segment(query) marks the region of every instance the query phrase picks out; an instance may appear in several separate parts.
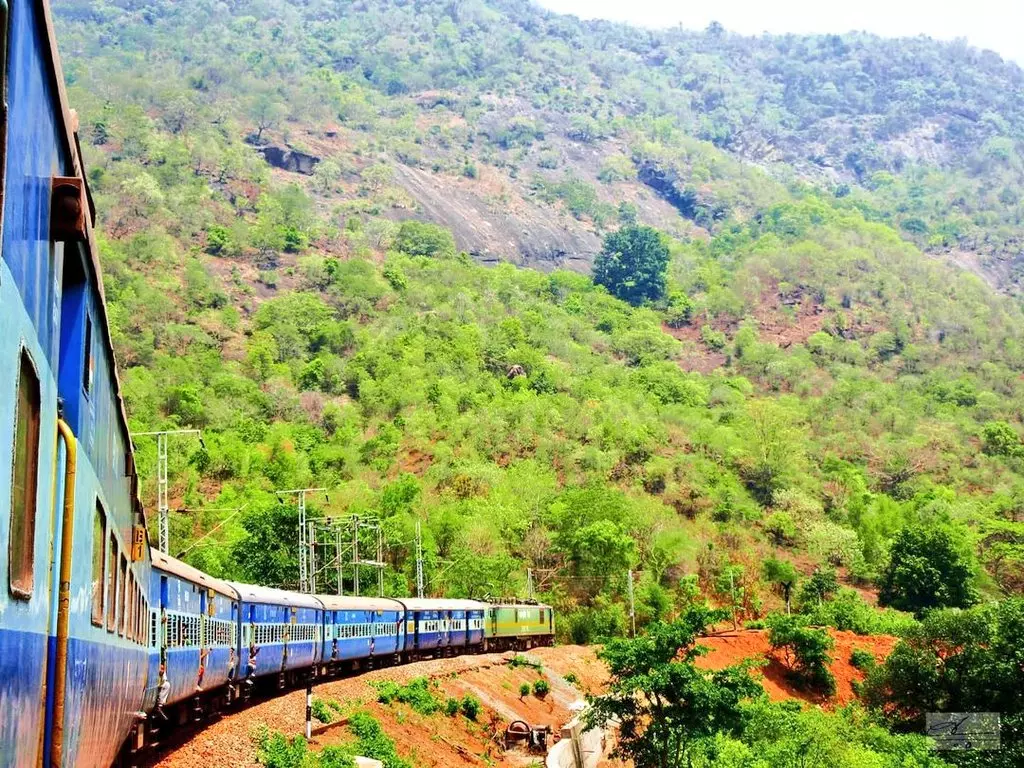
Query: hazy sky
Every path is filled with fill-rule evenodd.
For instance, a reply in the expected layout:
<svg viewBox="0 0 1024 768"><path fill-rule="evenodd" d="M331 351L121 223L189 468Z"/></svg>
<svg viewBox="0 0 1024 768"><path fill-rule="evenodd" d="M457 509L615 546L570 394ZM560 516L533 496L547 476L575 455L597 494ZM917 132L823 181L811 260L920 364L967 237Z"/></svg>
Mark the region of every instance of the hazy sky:
<svg viewBox="0 0 1024 768"><path fill-rule="evenodd" d="M972 45L991 49L1024 65L1024 0L716 0L709 2L658 0L537 0L541 5L556 11L574 14L583 18L603 18L652 27L667 27L682 24L686 28L702 29L715 19L729 30L746 34L773 33L839 33L854 30L864 30L888 37L924 34L943 40L965 37Z"/></svg>

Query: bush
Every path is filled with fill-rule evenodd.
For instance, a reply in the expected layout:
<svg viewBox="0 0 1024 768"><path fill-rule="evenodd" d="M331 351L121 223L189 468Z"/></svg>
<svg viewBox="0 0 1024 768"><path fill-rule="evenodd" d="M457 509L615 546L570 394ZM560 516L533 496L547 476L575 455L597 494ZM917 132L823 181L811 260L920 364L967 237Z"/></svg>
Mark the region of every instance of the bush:
<svg viewBox="0 0 1024 768"><path fill-rule="evenodd" d="M525 682L520 685L519 689L520 699L524 698L530 694L531 690L530 684Z"/></svg>
<svg viewBox="0 0 1024 768"><path fill-rule="evenodd" d="M572 685L578 685L580 682L578 676L571 672L564 674L563 678L566 682Z"/></svg>
<svg viewBox="0 0 1024 768"><path fill-rule="evenodd" d="M440 709L441 703L435 693L431 681L424 676L411 681L406 685L402 686L392 681L383 681L370 683L378 692L378 701L385 704L391 704L394 700L408 705L416 712L423 715L432 715Z"/></svg>
<svg viewBox="0 0 1024 768"><path fill-rule="evenodd" d="M469 694L464 696L461 702L460 708L462 713L470 720L475 721L481 709L481 702L475 697Z"/></svg>
<svg viewBox="0 0 1024 768"><path fill-rule="evenodd" d="M860 670L868 670L872 668L877 664L876 659L873 653L864 649L854 649L851 653L849 661L852 666Z"/></svg>
<svg viewBox="0 0 1024 768"><path fill-rule="evenodd" d="M508 663L509 667L514 669L521 668L530 668L539 670L543 667L540 663L536 662L521 654L516 654Z"/></svg>
<svg viewBox="0 0 1024 768"><path fill-rule="evenodd" d="M394 743L383 730L379 723L370 714L363 712L359 712L352 717L349 723L349 729L356 738L355 750L357 754L372 759L379 760L384 764L384 768L412 768L411 764L398 756Z"/></svg>
<svg viewBox="0 0 1024 768"><path fill-rule="evenodd" d="M542 699L546 697L550 691L550 685L545 679L538 679L533 684L533 692L536 697Z"/></svg>
<svg viewBox="0 0 1024 768"><path fill-rule="evenodd" d="M326 724L332 722L333 718L332 711L324 701L318 698L314 698L312 702L311 709L312 717L322 723Z"/></svg>
<svg viewBox="0 0 1024 768"><path fill-rule="evenodd" d="M446 699L444 707L445 714L450 717L454 717L459 713L460 707L460 702L458 699L450 697Z"/></svg>
<svg viewBox="0 0 1024 768"><path fill-rule="evenodd" d="M450 231L437 225L425 222L412 220L403 222L400 227L393 246L401 252L414 256L441 257L450 257L455 255L456 247L454 237Z"/></svg>
<svg viewBox="0 0 1024 768"><path fill-rule="evenodd" d="M775 615L768 618L769 640L773 650L782 653L782 660L789 670L791 679L800 687L830 697L836 692L836 680L828 667L832 660L829 652L834 648L834 641L826 630L810 628L805 625L806 619L798 615L790 616Z"/></svg>
<svg viewBox="0 0 1024 768"><path fill-rule="evenodd" d="M878 609L866 603L854 589L842 589L836 595L821 603L806 605L803 609L810 623L814 625L828 625L840 630L849 630L861 635L886 634L902 636L918 625L912 615L891 609Z"/></svg>

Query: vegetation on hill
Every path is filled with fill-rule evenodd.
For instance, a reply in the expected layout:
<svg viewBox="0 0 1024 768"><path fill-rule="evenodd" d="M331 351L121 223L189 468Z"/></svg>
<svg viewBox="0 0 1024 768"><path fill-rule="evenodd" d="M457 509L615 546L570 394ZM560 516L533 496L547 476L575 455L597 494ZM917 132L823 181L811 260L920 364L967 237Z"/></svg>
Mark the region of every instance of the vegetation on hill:
<svg viewBox="0 0 1024 768"><path fill-rule="evenodd" d="M275 489L327 486L328 496L308 498L312 514L379 516L384 530L387 594L408 595L414 584L414 530L422 525L428 593L473 597L525 592L530 570L540 598L557 606L559 636L579 642L618 637L605 650L618 691L691 692L709 706L666 697L679 727L644 729L649 710L628 713L639 725L623 743L640 765L791 765L943 766L921 739L887 732L917 728L925 705L910 694L926 686L928 707L1004 710L1009 744L1018 745L1011 646L1018 595L1024 586L1024 313L1014 292L1024 217L1024 73L990 53L922 39L891 41L864 35L744 38L723 32L649 31L549 14L524 0L146 2L64 0L55 4L71 102L79 111L91 190L96 201L109 312L132 429L201 427L206 442L172 444L172 552L215 575L288 587L297 585L297 509ZM791 617L768 619L799 681L828 694L828 638L813 625L904 636L892 659L870 670L866 711L814 712L764 702L745 669L698 673L693 638L713 620L754 621L783 608ZM518 260L526 242L534 269L481 265L464 251ZM287 763L306 759L304 744L274 739L263 746ZM155 446L140 437L136 450L144 479L154 477ZM633 571L639 639L627 643L629 573ZM392 755L372 722L355 735ZM594 278L551 266L594 263ZM949 266L940 254L985 278Z"/></svg>

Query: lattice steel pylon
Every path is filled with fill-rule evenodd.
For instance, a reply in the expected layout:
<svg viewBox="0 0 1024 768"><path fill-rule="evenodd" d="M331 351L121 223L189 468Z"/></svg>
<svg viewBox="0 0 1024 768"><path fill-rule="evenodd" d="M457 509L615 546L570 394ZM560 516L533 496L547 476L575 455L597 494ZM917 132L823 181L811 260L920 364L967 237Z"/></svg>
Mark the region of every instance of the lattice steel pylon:
<svg viewBox="0 0 1024 768"><path fill-rule="evenodd" d="M205 449L200 430L192 429L182 429L134 433L131 437L152 436L157 437L157 496L158 518L158 549L165 554L169 554L169 435L177 435L194 434L199 437L200 445Z"/></svg>
<svg viewBox="0 0 1024 768"><path fill-rule="evenodd" d="M311 594L315 591L315 584L313 580L310 559L311 551L313 547L310 534L311 530L307 523L306 498L307 493L323 493L328 501L327 489L322 487L310 488L280 490L274 491L280 499L284 495L297 494L298 498L299 527L299 592Z"/></svg>
<svg viewBox="0 0 1024 768"><path fill-rule="evenodd" d="M377 518L354 515L321 519L308 522L308 541L309 583L314 591L318 585L318 578L322 573L329 581L332 574L336 581L336 594L343 595L346 565L351 568L353 594L358 596L361 590L360 568L371 567L377 571L377 591L379 596L383 596L384 586L383 531ZM369 534L376 551L374 560L361 555L360 545L367 539L360 536L361 532Z"/></svg>

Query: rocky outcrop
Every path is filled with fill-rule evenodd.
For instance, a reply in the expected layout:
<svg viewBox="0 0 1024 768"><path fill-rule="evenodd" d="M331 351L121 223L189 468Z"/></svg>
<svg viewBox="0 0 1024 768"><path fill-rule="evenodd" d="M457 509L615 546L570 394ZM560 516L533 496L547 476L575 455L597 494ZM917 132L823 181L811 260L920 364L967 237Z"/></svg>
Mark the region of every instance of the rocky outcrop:
<svg viewBox="0 0 1024 768"><path fill-rule="evenodd" d="M321 158L292 148L273 145L256 147L267 162L274 167L290 172L311 175Z"/></svg>
<svg viewBox="0 0 1024 768"><path fill-rule="evenodd" d="M418 211L394 212L397 218L420 218L445 226L453 232L458 247L485 264L506 261L547 271L562 268L588 273L601 246L601 239L583 224L555 208L517 198L515 205L489 198L479 185L460 182L401 164L395 164L395 179L417 203Z"/></svg>

